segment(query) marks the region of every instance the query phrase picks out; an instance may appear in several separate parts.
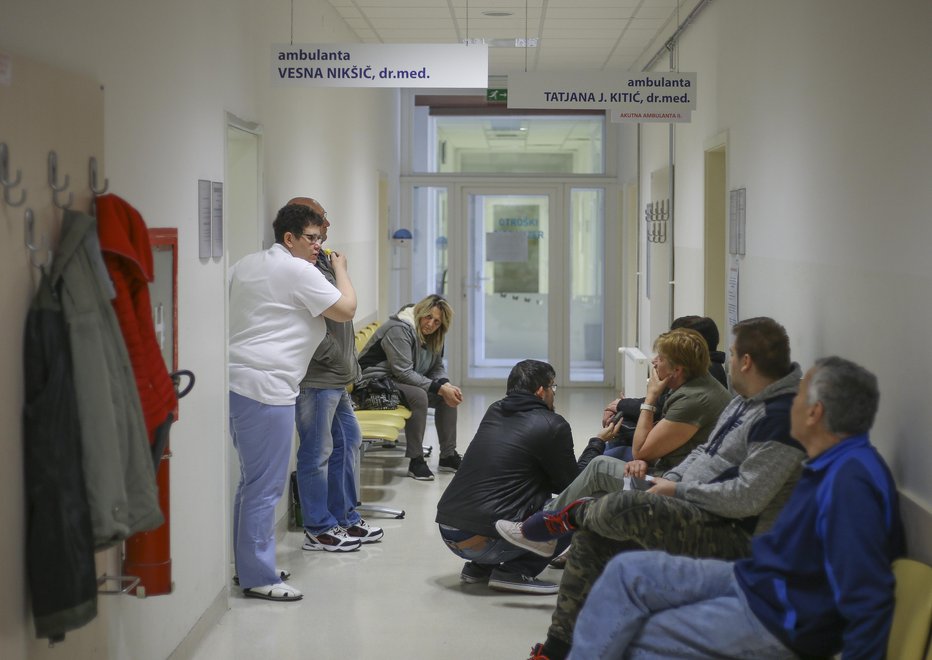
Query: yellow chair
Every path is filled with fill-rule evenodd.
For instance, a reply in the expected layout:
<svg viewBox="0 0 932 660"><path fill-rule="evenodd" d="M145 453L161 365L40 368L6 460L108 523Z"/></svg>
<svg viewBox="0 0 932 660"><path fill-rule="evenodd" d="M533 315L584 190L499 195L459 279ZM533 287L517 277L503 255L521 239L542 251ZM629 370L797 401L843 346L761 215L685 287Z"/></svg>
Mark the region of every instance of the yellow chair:
<svg viewBox="0 0 932 660"><path fill-rule="evenodd" d="M895 606L886 657L892 660L932 660L932 645L930 645L930 632L932 632L932 567L917 561L905 558L896 560L893 565L893 570L896 581L895 594Z"/></svg>

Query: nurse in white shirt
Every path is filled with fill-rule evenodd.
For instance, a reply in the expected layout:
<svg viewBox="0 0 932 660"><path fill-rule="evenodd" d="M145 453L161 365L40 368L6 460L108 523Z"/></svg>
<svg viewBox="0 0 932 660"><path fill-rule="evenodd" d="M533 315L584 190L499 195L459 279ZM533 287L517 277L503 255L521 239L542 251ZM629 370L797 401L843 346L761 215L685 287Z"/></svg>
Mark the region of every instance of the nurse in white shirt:
<svg viewBox="0 0 932 660"><path fill-rule="evenodd" d="M300 382L315 351L327 331L322 316L341 322L354 319L357 298L347 272L346 256L335 253L331 255L337 286L331 285L314 266L321 247L322 216L305 205L287 205L279 211L273 224L276 243L267 250L246 256L231 267L229 288L230 304L229 388L231 437L240 457L241 475L234 502L233 539L237 575L245 596L280 601L300 600L302 593L282 581L283 572L275 568L274 509L285 487L294 426L294 406Z"/></svg>

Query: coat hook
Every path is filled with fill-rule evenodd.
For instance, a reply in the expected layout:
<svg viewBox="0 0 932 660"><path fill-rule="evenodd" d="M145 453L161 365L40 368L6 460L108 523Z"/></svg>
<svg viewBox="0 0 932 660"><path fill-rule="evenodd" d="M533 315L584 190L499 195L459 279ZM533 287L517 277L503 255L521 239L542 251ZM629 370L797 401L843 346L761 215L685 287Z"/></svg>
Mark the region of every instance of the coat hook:
<svg viewBox="0 0 932 660"><path fill-rule="evenodd" d="M109 185L109 180L104 177L103 187L98 190L98 165L96 157L91 156L89 160L89 188L94 195L102 195L107 192Z"/></svg>
<svg viewBox="0 0 932 660"><path fill-rule="evenodd" d="M14 201L10 195L10 190L20 184L22 171L17 170L14 180L10 180L9 173L9 155L8 148L6 143L0 143L0 183L4 190L4 200L7 205L13 207L21 206L25 202L26 196L26 191L22 189L19 201Z"/></svg>
<svg viewBox="0 0 932 660"><path fill-rule="evenodd" d="M26 208L24 215L24 242L30 254L30 261L34 267L42 269L45 266L50 266L52 259L52 252L47 247L47 242L45 236L42 237L42 246L38 248L35 244L35 221L32 209ZM47 250L46 264L36 263L35 254L41 250Z"/></svg>
<svg viewBox="0 0 932 660"><path fill-rule="evenodd" d="M58 165L56 152L54 150L49 152L48 159L48 183L53 192L53 204L60 209L68 209L72 205L74 197L73 192L69 192L68 202L64 203L58 202L58 193L63 192L67 189L70 183L69 175L65 174L64 180L60 185L58 182Z"/></svg>

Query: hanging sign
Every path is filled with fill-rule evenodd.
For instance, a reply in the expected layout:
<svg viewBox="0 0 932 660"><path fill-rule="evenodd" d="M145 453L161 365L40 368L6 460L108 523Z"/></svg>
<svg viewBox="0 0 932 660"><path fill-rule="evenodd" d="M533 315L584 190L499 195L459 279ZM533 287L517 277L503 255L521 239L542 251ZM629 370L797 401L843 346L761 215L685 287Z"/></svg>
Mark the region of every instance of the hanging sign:
<svg viewBox="0 0 932 660"><path fill-rule="evenodd" d="M272 46L271 75L274 84L311 87L486 88L488 83L488 46L483 44L370 44L356 43L342 44L326 43L322 44L278 44Z"/></svg>
<svg viewBox="0 0 932 660"><path fill-rule="evenodd" d="M636 114L648 121L688 121L691 111L696 108L697 88L697 73L664 72L660 73L586 73L580 74L526 73L508 74L508 108L561 109L601 109L619 113L619 121L637 121Z"/></svg>

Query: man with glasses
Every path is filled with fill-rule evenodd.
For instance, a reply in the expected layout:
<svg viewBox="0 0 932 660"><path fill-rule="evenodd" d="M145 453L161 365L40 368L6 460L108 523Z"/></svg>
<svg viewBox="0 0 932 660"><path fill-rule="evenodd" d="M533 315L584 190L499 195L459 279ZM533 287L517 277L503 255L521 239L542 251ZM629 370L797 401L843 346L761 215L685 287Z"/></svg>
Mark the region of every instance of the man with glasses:
<svg viewBox="0 0 932 660"><path fill-rule="evenodd" d="M360 429L346 386L356 381L360 372L355 349L355 332L352 320L342 322L326 318L327 335L317 348L301 383L295 411L295 418L299 439L297 454L297 480L305 538L303 549L308 551L347 552L358 550L362 544L379 541L383 535L383 529L367 524L355 509L358 495L358 478L357 467L362 438ZM326 212L317 200L307 197L298 197L288 202L309 208L322 216L324 222L320 228L320 243L326 242L330 224ZM336 274L331 260L342 257L339 253L322 249L317 256L316 267L330 283L336 284Z"/></svg>
<svg viewBox="0 0 932 660"><path fill-rule="evenodd" d="M276 242L267 250L248 255L230 269L229 394L230 433L240 458L241 476L234 502L233 535L236 572L245 596L276 601L300 600L302 593L281 581L287 572L275 567L274 511L285 485L294 426L295 404L299 383L316 349L326 333L324 317L340 322L351 321L356 311L356 295L347 273L345 256L335 255L331 260L336 278L334 286L313 266L321 249L323 217L308 206L293 204L281 208L273 223Z"/></svg>
<svg viewBox="0 0 932 660"><path fill-rule="evenodd" d="M592 439L578 462L574 457L572 432L566 420L554 411L555 373L550 363L525 359L513 368L508 378L506 397L489 406L452 480L440 499L436 518L442 538L453 553L467 560L461 572L461 581L466 584L487 583L492 589L534 594L554 594L559 586L536 578L550 560L514 546L499 537L493 524L500 518L520 520L539 510L551 496L567 487L591 459L603 452L605 440L616 430L610 426ZM558 544L551 555L559 554L565 547Z"/></svg>

